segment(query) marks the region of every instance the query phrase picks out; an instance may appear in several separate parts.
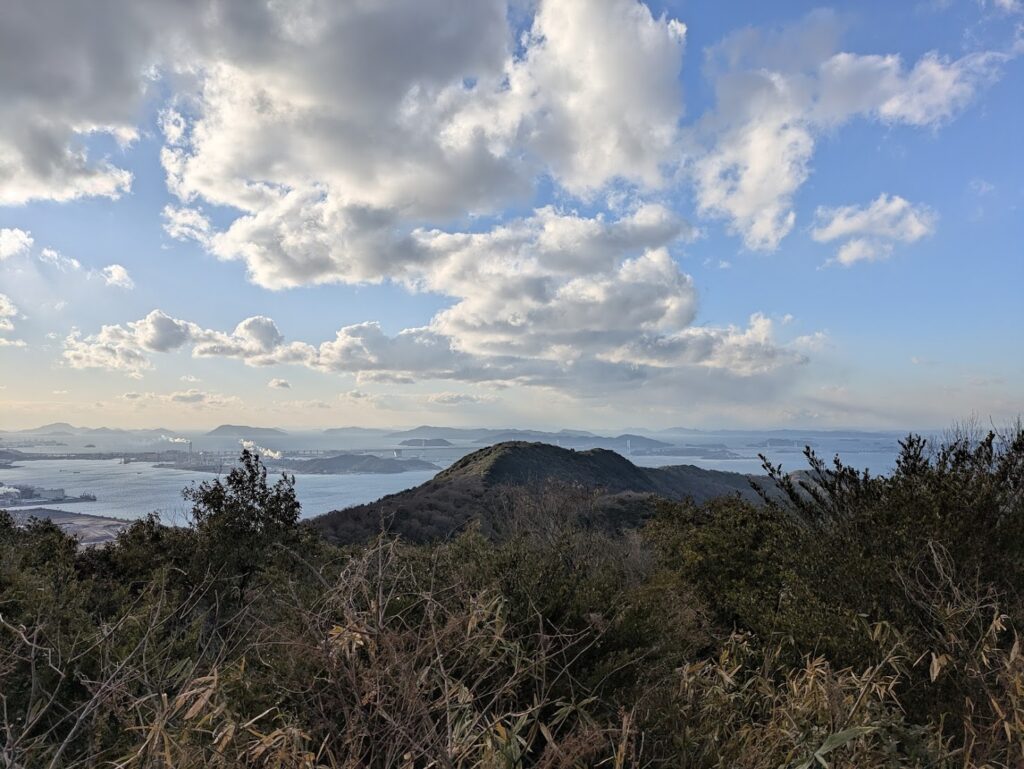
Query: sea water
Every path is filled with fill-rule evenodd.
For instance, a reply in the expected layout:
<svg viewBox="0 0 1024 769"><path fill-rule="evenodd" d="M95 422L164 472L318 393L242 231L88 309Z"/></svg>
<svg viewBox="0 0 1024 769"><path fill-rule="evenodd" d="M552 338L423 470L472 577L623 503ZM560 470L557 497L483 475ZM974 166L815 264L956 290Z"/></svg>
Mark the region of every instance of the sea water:
<svg viewBox="0 0 1024 769"><path fill-rule="evenodd" d="M135 519L156 511L168 523L183 522L191 506L182 498L181 491L192 484L213 479L213 474L194 471L160 468L144 462L121 464L119 460L18 460L14 468L0 468L0 485L25 484L42 488L63 488L68 496L95 495L96 502L46 503L41 507L125 519ZM806 436L796 434L793 446L786 448L761 448L756 445L765 434L703 434L685 439L689 445L711 444L726 448L737 455L732 459L710 459L688 456L629 456L632 462L645 467L690 464L709 469L754 474L763 473L758 453L765 453L773 463L781 463L785 472L806 469L807 464L802 452L803 437L828 463L837 452L851 466L878 474L888 473L893 469L898 449L895 437L870 435L863 438L832 438L818 434ZM428 470L392 474L296 475L296 491L305 518L379 499L383 496L417 486L432 478L436 471ZM455 458L480 447L467 445L446 451L444 459L435 454L426 458L443 467Z"/></svg>
<svg viewBox="0 0 1024 769"><path fill-rule="evenodd" d="M156 467L149 463L121 464L119 460L33 460L16 462L16 467L0 469L0 485L25 484L42 488L63 488L67 496L94 495L96 502L46 503L40 507L130 520L143 517L151 512L158 512L166 522L182 522L190 506L182 497L181 491L192 484L214 479L214 474ZM383 496L421 484L433 477L436 471L415 471L395 474L296 475L296 494L302 506L302 517L309 517L378 499Z"/></svg>

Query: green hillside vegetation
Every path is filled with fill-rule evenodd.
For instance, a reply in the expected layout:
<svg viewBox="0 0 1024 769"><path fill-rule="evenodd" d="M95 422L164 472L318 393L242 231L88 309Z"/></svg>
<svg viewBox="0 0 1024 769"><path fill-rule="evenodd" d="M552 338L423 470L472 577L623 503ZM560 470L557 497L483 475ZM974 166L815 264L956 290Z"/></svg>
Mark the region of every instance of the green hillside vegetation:
<svg viewBox="0 0 1024 769"><path fill-rule="evenodd" d="M151 516L132 525L110 547L84 548L47 521L20 527L0 516L0 765L15 767L415 768L438 767L669 767L738 769L991 768L1024 766L1024 662L1017 633L1024 619L1024 429L1001 435L957 435L939 447L910 436L890 477L874 477L808 453L809 469L797 479L767 465L763 500L731 494L704 501L658 500L653 492L635 497L648 510L639 528L588 525L596 494L581 483L555 483L571 465L563 454L537 449L536 464L509 461L520 447L499 447L463 461L436 479L439 488L518 488L505 496L501 530L489 536L482 523L426 545L381 535L364 544L338 547L301 523L291 477L270 482L258 458L246 452L229 476L191 488L192 525L170 529ZM632 465L601 452L580 452L586 465L613 490L636 479ZM535 477L550 469L551 483L510 486Z"/></svg>
<svg viewBox="0 0 1024 769"><path fill-rule="evenodd" d="M328 540L342 545L368 541L384 530L411 542L424 543L452 537L476 522L486 536L494 536L509 528L511 511L516 509L523 494L555 500L571 499L578 524L616 531L641 525L654 511L653 497L702 502L721 496L738 495L752 501L759 499L748 475L705 470L690 465L664 468L640 468L612 450L600 449L576 451L547 444L512 441L481 449L462 458L421 486L381 498L376 502L328 513L311 522Z"/></svg>

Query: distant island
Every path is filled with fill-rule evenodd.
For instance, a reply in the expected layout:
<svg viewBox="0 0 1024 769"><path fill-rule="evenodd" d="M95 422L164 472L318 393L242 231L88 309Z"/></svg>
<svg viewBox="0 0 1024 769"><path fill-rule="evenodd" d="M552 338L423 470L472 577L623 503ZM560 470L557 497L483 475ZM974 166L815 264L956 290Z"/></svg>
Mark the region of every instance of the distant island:
<svg viewBox="0 0 1024 769"><path fill-rule="evenodd" d="M350 427L330 428L322 430L322 434L328 436L355 436L359 437L383 435L389 431L384 429L349 426Z"/></svg>
<svg viewBox="0 0 1024 769"><path fill-rule="evenodd" d="M278 428L253 427L249 426L224 424L217 427L205 434L210 437L222 437L257 440L271 438L286 436L287 432Z"/></svg>
<svg viewBox="0 0 1024 769"><path fill-rule="evenodd" d="M0 468L13 467L13 463L17 460L22 459L24 456L23 452L7 449L0 449Z"/></svg>
<svg viewBox="0 0 1024 769"><path fill-rule="evenodd" d="M45 424L39 427L13 431L0 431L2 433L19 436L86 436L90 435L97 436L120 436L135 435L139 436L146 435L157 437L174 432L163 428L129 430L125 429L104 427L91 428L75 426L65 422Z"/></svg>
<svg viewBox="0 0 1024 769"><path fill-rule="evenodd" d="M18 431L25 433L50 434L73 434L81 430L66 422L57 422L44 425L37 428Z"/></svg>
<svg viewBox="0 0 1024 769"><path fill-rule="evenodd" d="M390 474L417 471L440 470L437 465L418 459L403 459L377 456L370 454L342 454L337 456L308 459L294 459L268 460L269 467L284 468L296 473L329 475L338 474Z"/></svg>
<svg viewBox="0 0 1024 769"><path fill-rule="evenodd" d="M756 442L748 443L748 446L754 448L795 448L801 450L808 442L784 438L770 438Z"/></svg>
<svg viewBox="0 0 1024 769"><path fill-rule="evenodd" d="M386 437L398 439L433 439L442 438L450 440L459 440L481 442L500 442L503 435L508 440L544 439L553 444L563 439L584 438L595 438L594 433L578 430L561 430L557 432L550 432L509 428L462 428L422 425L413 429L389 433Z"/></svg>
<svg viewBox="0 0 1024 769"><path fill-rule="evenodd" d="M469 441L478 445L491 445L515 441L542 442L566 448L582 449L603 448L627 454L649 450L670 448L674 444L632 433L613 436L605 436L582 430L561 430L556 432L520 429L458 428L434 427L425 425L406 431L392 433L385 437L399 439L402 446L452 446L451 440Z"/></svg>
<svg viewBox="0 0 1024 769"><path fill-rule="evenodd" d="M736 453L721 445L689 445L687 446L676 446L635 449L632 453L638 456L655 456L702 459L707 460L721 460L742 459L742 455Z"/></svg>
<svg viewBox="0 0 1024 769"><path fill-rule="evenodd" d="M385 457L369 454L350 453L331 456L306 459L298 458L274 458L266 456L262 457L268 469L272 471L283 471L300 474L332 475L355 474L395 474L416 471L436 471L442 469L438 466L422 460ZM156 463L154 467L164 469L174 469L217 474L226 474L234 466L234 462L216 461L198 461L183 458L177 461Z"/></svg>

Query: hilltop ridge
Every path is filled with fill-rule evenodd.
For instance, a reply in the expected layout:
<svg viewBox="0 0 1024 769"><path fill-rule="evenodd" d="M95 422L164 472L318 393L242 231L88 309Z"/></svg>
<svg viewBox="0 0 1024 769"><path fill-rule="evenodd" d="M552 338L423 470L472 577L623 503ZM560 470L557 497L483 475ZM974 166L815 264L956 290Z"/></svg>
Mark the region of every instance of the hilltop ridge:
<svg viewBox="0 0 1024 769"><path fill-rule="evenodd" d="M572 450L545 443L513 441L487 447L467 455L420 486L365 504L330 512L309 521L329 540L344 543L361 542L385 529L412 541L427 541L449 537L476 519L486 535L498 531L507 515L509 494L518 490L528 492L558 486L591 492L595 500L587 523L601 527L626 528L638 525L651 513L651 497L702 502L719 496L738 495L749 500L758 500L747 475L703 469L690 465L655 468L641 468L616 452L605 449Z"/></svg>
<svg viewBox="0 0 1024 769"><path fill-rule="evenodd" d="M489 486L501 484L524 485L541 482L557 481L604 489L611 492L626 491L656 491L645 471L616 452L605 449L572 450L541 442L507 441L484 448L465 456L440 473L434 480L441 482L467 478L478 478Z"/></svg>

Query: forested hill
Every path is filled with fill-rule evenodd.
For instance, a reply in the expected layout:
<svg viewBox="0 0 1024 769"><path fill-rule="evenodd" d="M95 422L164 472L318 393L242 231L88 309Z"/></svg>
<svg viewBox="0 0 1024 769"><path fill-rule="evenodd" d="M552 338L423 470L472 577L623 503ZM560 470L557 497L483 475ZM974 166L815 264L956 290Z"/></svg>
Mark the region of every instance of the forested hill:
<svg viewBox="0 0 1024 769"><path fill-rule="evenodd" d="M491 534L502 528L509 495L545 492L549 501L553 486L563 491L563 507L570 507L600 526L617 528L637 526L651 513L650 496L679 500L690 498L699 503L718 497L738 495L750 500L758 499L747 475L707 470L688 465L659 468L640 468L613 451L602 449L576 451L547 444L516 441L497 444L467 455L426 483L371 503L325 514L310 522L330 540L343 543L362 542L384 529L417 543L446 537L466 526L472 520L479 520L485 533Z"/></svg>

